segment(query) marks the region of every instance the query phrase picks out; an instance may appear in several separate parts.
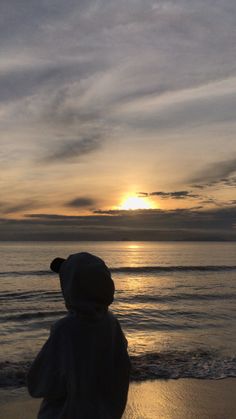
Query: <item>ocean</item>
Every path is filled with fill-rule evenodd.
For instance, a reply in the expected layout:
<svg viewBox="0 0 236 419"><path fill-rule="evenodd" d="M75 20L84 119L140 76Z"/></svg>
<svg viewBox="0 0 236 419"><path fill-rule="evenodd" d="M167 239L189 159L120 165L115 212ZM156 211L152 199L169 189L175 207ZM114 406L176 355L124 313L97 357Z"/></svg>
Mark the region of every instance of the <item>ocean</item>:
<svg viewBox="0 0 236 419"><path fill-rule="evenodd" d="M1 265L0 272L0 336L1 341L0 380L0 387L24 385L26 372L32 360L48 336L51 325L66 313L57 275L50 272L49 267L51 260L58 256L66 258L69 254L86 251L101 257L111 269L116 288L115 300L111 307L121 324L129 343L129 351L133 365L132 380L144 380L152 378L173 378L190 377L218 379L228 377L236 377L236 243L220 242L127 242L0 242Z"/></svg>

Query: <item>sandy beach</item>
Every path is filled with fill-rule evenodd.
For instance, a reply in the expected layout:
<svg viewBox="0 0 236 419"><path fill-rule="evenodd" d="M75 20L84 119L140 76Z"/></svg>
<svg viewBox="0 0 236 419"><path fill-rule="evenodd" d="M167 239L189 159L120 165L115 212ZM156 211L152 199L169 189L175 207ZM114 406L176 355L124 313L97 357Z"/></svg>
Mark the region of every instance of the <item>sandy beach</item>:
<svg viewBox="0 0 236 419"><path fill-rule="evenodd" d="M209 380L184 379L176 380L164 380L148 381L140 383L132 383L130 387L128 405L123 419L230 419L236 419L236 379L232 378L217 381ZM1 414L1 419L36 419L38 409L40 401L31 399L28 395L25 389L21 389L13 391L1 390L0 394Z"/></svg>

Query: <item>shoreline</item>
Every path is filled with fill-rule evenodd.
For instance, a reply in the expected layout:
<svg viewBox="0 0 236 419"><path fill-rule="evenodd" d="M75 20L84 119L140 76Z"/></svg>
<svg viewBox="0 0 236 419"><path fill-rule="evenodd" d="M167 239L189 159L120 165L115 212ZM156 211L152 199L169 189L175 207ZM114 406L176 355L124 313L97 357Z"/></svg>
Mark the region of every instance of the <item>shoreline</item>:
<svg viewBox="0 0 236 419"><path fill-rule="evenodd" d="M123 419L219 419L232 419L236 418L236 378L226 378L219 380L195 379L185 378L176 380L172 379L164 380L163 379L140 382L131 382L127 407ZM0 404L1 414L4 419L36 419L39 406L41 400L32 399L28 394L26 388L22 388L16 389L0 389Z"/></svg>

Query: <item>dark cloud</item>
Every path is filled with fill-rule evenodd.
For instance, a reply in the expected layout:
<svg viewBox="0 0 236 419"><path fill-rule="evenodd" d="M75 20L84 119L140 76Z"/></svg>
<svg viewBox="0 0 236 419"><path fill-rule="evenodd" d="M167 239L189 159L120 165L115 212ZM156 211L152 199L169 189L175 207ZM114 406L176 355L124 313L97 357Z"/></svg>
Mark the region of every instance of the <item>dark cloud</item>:
<svg viewBox="0 0 236 419"><path fill-rule="evenodd" d="M199 196L191 192L184 190L186 191L163 192L162 191L154 192L150 193L150 196L159 196L163 198L183 199L190 198L199 198Z"/></svg>
<svg viewBox="0 0 236 419"><path fill-rule="evenodd" d="M194 187L198 188L202 188L205 186L212 186L219 183L222 183L227 186L236 186L236 179L234 176L231 180L230 176L236 172L236 157L228 160L218 162L210 164L210 165L194 176L190 180Z"/></svg>
<svg viewBox="0 0 236 419"><path fill-rule="evenodd" d="M119 216L124 215L122 216L143 215L158 214L162 212L162 210L156 209L140 209L132 210L114 209L104 210L98 209L93 211L94 214L105 215L115 215Z"/></svg>
<svg viewBox="0 0 236 419"><path fill-rule="evenodd" d="M200 184L195 184L191 185L192 187L198 189L202 190L205 189L206 185Z"/></svg>
<svg viewBox="0 0 236 419"><path fill-rule="evenodd" d="M236 240L236 231L235 227L236 219L236 205L229 207L225 207L212 209L207 211L199 207L190 209L168 210L106 211L97 210L93 215L87 216L71 216L55 214L27 214L23 220L11 219L2 218L0 222L0 232L2 240L10 240L14 237L17 240Z"/></svg>
<svg viewBox="0 0 236 419"><path fill-rule="evenodd" d="M125 210L111 210L105 211L99 210L95 210L93 215L85 216L72 216L53 214L28 214L25 219L20 221L14 221L20 223L36 225L50 225L52 230L54 225L60 225L64 230L69 226L73 227L79 231L89 231L91 235L98 237L101 232L101 239L103 235L102 231L106 232L119 231L135 232L149 231L149 239L157 239L156 231L172 231L172 238L175 232L178 239L178 231L184 230L190 233L199 231L206 237L220 231L223 234L231 236L232 230L232 225L235 224L236 216L236 206L212 209L207 211L199 207L189 209L165 210L160 209L127 211ZM9 223L14 222L9 219Z"/></svg>
<svg viewBox="0 0 236 419"><path fill-rule="evenodd" d="M158 196L164 199L168 198L175 199L179 199L196 198L200 198L200 195L195 194L190 191L184 190L180 191L166 192L161 191L151 192L150 193L144 192L139 192L138 195L141 196L145 197L150 196Z"/></svg>
<svg viewBox="0 0 236 419"><path fill-rule="evenodd" d="M98 150L102 147L102 140L97 137L90 137L77 140L70 140L63 142L60 146L55 145L55 149L45 158L45 161L50 162L58 162L65 161L78 158L89 154L94 152Z"/></svg>
<svg viewBox="0 0 236 419"><path fill-rule="evenodd" d="M66 203L66 206L78 208L89 207L94 206L96 202L94 199L87 197L78 197Z"/></svg>

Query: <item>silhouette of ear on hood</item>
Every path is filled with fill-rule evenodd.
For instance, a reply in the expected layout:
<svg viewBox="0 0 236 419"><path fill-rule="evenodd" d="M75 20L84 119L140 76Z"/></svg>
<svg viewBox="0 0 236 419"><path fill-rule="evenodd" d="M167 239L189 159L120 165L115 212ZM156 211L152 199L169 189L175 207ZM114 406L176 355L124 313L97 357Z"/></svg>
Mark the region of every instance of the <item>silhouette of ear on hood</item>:
<svg viewBox="0 0 236 419"><path fill-rule="evenodd" d="M110 271L102 259L89 253L84 252L71 255L66 259L57 258L52 261L50 268L55 272L59 273L62 292L65 300L66 306L68 309L75 308L73 309L79 308L82 303L93 303L108 307L113 302L115 289L113 280L112 280Z"/></svg>

